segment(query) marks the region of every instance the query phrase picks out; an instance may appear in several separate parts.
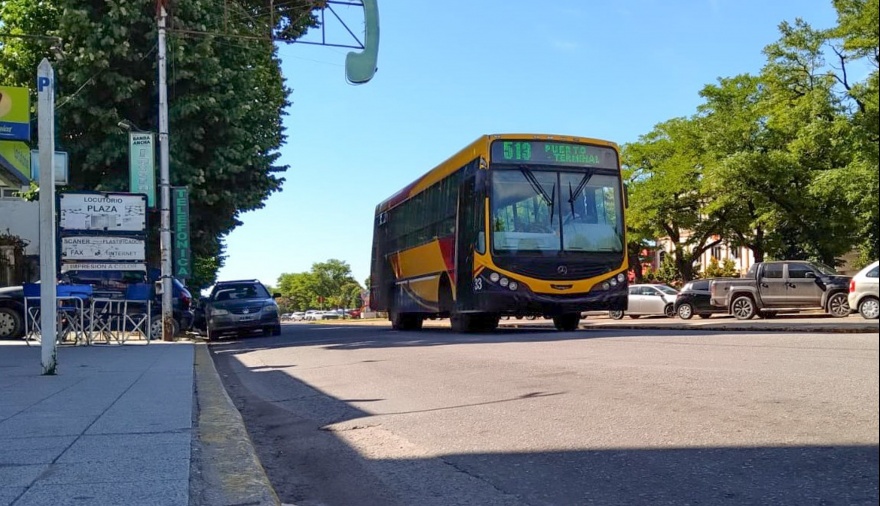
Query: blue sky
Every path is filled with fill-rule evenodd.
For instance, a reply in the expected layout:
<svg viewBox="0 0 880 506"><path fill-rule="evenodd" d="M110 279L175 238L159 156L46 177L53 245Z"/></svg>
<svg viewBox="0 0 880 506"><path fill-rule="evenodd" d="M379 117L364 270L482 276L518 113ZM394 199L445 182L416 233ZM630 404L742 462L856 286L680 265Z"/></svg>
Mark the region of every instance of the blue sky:
<svg viewBox="0 0 880 506"><path fill-rule="evenodd" d="M648 0L535 2L520 0L442 1L378 0L380 23L378 71L371 82L357 86L346 83L343 62L350 49L298 44L279 47L283 71L293 102L285 119L287 142L280 150L282 163L290 165L282 191L272 195L261 209L242 214L243 225L227 236L227 259L218 279L255 278L273 286L281 273L308 272L314 263L335 259L346 261L361 284L369 275L374 206L482 134L511 132L577 135L611 140L621 145L635 141L663 120L694 114L701 101L698 92L707 84L742 73L757 73L765 62L762 49L779 38L778 23L800 17L816 28L833 27L837 17L830 0ZM360 9L334 6L353 30L363 30ZM328 23L328 43L346 43L351 40L335 24ZM318 40L314 31L306 40Z"/></svg>

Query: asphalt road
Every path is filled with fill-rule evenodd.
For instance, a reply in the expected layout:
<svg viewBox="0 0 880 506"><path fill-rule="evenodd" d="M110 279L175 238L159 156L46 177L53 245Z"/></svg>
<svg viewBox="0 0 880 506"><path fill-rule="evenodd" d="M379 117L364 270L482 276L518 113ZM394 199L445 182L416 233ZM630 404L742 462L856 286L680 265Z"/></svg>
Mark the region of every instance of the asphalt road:
<svg viewBox="0 0 880 506"><path fill-rule="evenodd" d="M302 505L418 505L743 504L878 504L878 332L757 332L604 327L590 324L575 332L560 333L538 326L505 327L493 334L456 335L443 326L416 332L395 332L381 326L286 324L282 336L247 338L210 345L216 365L229 393L243 417L272 484L283 502Z"/></svg>

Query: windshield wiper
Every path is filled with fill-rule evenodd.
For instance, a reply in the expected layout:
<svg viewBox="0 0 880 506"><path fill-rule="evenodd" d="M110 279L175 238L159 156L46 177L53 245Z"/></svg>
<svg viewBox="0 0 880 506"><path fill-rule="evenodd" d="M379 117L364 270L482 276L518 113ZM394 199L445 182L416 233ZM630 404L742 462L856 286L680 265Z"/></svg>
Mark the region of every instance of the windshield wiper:
<svg viewBox="0 0 880 506"><path fill-rule="evenodd" d="M534 176L530 169L525 165L520 165L520 170L531 186L534 191L543 197L550 207L549 215L551 222L554 215L555 183L549 196L544 189Z"/></svg>
<svg viewBox="0 0 880 506"><path fill-rule="evenodd" d="M573 204L575 197L580 194L591 178L593 174L592 172L587 172L583 177L578 184L575 190L572 193L570 182L569 186L570 194L569 203Z"/></svg>

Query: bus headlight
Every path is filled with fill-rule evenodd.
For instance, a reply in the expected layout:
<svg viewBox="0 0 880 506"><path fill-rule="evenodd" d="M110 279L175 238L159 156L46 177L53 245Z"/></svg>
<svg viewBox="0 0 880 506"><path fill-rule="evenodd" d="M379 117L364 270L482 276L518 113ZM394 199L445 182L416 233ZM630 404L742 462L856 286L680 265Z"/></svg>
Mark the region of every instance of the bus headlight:
<svg viewBox="0 0 880 506"><path fill-rule="evenodd" d="M611 287L618 285L618 281L615 279L617 278L611 278L609 281Z"/></svg>
<svg viewBox="0 0 880 506"><path fill-rule="evenodd" d="M513 291L517 290L518 287L518 283L514 281L510 281L508 287L511 291Z"/></svg>
<svg viewBox="0 0 880 506"><path fill-rule="evenodd" d="M489 280L493 282L493 283L497 283L499 281L500 277L501 276L497 273L493 272L489 275Z"/></svg>
<svg viewBox="0 0 880 506"><path fill-rule="evenodd" d="M607 282L605 282L601 285L603 290L607 290L610 289L610 284Z"/></svg>
<svg viewBox="0 0 880 506"><path fill-rule="evenodd" d="M621 283L623 283L625 280L626 279L623 273L619 273L617 276L617 280Z"/></svg>
<svg viewBox="0 0 880 506"><path fill-rule="evenodd" d="M505 287L507 287L509 283L509 281L506 277L502 277L499 282L500 286Z"/></svg>

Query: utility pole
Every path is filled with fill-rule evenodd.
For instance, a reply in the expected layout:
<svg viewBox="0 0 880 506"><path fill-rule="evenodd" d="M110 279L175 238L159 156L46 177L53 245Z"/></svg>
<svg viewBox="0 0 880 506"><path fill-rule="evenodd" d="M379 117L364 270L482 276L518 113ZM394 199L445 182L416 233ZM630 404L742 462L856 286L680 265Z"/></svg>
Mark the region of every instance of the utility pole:
<svg viewBox="0 0 880 506"><path fill-rule="evenodd" d="M170 197L169 152L168 119L168 106L166 72L166 21L167 13L165 0L157 0L158 13L158 48L159 100L159 133L160 155L160 256L161 260L162 314L163 330L162 335L163 341L173 341L173 336L172 291L173 291L172 278Z"/></svg>

